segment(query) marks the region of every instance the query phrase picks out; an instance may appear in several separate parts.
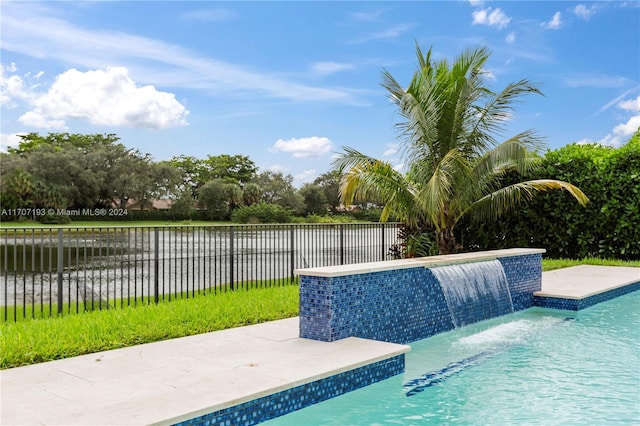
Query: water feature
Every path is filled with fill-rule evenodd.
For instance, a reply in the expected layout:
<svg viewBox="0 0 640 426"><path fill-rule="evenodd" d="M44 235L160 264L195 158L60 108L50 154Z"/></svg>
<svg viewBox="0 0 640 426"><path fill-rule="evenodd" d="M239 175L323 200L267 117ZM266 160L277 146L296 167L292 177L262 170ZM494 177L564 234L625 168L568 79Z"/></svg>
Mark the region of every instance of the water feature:
<svg viewBox="0 0 640 426"><path fill-rule="evenodd" d="M514 312L513 304L502 264L497 260L450 265L431 268L431 271L439 281L441 287L455 327L459 327L482 320Z"/></svg>
<svg viewBox="0 0 640 426"><path fill-rule="evenodd" d="M471 323L533 307L533 293L541 289L541 249L507 249L483 252L409 259L404 259L327 268L318 267L298 270L300 277L300 337L324 341L336 341L350 336L403 344L418 340Z"/></svg>

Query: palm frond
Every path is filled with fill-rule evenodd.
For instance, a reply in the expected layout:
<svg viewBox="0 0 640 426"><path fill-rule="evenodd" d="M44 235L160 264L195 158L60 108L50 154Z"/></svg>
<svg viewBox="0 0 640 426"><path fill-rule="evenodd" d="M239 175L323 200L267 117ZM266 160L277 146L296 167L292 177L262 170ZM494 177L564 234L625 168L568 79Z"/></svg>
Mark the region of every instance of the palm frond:
<svg viewBox="0 0 640 426"><path fill-rule="evenodd" d="M429 219L428 222L437 229L441 228L448 215L459 208L459 201L456 192L461 182L467 178L470 170L466 156L461 151L450 150L434 169L427 174L418 165L414 164L412 170L412 176L418 184L418 192L415 198L415 202Z"/></svg>
<svg viewBox="0 0 640 426"><path fill-rule="evenodd" d="M527 174L537 162L537 158L532 155L532 151L539 149L542 145L542 140L537 136L533 130L527 130L516 135L510 138L481 155L474 165L473 178L480 180L489 175L498 177L503 173L510 170L514 170L522 175Z"/></svg>
<svg viewBox="0 0 640 426"><path fill-rule="evenodd" d="M521 97L530 94L538 94L543 95L541 91L532 83L528 80L524 79L517 82L508 84L501 92L489 97L484 105L477 105L475 125L469 130L469 139L473 141L478 147L482 151L490 146L495 145L495 135L499 135L503 133L506 128L506 123L510 120L511 115L515 108L515 104L519 102Z"/></svg>
<svg viewBox="0 0 640 426"><path fill-rule="evenodd" d="M415 216L414 208L415 191L408 180L388 163L364 155L353 149L345 148L346 154L340 155L334 162L342 173L339 191L341 201L347 205L357 201L377 201L385 205L382 221L391 214L404 218Z"/></svg>
<svg viewBox="0 0 640 426"><path fill-rule="evenodd" d="M507 186L491 193L483 197L474 203L466 210L461 213L461 217L466 214L470 215L471 219L478 221L495 220L507 212L525 202L530 201L537 193L558 189L565 190L575 198L580 205L585 206L589 201L588 197L577 187L567 182L558 180L548 179L542 179L522 182Z"/></svg>

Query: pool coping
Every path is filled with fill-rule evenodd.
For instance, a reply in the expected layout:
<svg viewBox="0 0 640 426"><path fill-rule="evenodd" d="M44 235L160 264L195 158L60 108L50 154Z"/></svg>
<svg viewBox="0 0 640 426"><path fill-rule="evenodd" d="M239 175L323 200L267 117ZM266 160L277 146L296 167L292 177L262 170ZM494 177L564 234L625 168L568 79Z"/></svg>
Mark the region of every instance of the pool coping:
<svg viewBox="0 0 640 426"><path fill-rule="evenodd" d="M553 270L543 273L542 290L533 293L535 297L558 298L573 300L580 300L633 284L640 281L640 268L633 267L586 265L581 265L572 267Z"/></svg>
<svg viewBox="0 0 640 426"><path fill-rule="evenodd" d="M404 354L410 350L409 346L357 338L350 338L330 343L298 338L298 317L97 353L0 371L0 424L84 425L95 424L125 425L174 424L233 407L290 389L361 369L379 362L401 356L402 366L404 371Z"/></svg>
<svg viewBox="0 0 640 426"><path fill-rule="evenodd" d="M295 269L293 274L300 275L322 277L337 277L351 275L356 275L393 270L397 270L411 268L425 268L451 265L456 264L494 260L501 258L545 253L546 249L532 248L513 248L508 249L452 254L413 258L351 264L321 267Z"/></svg>

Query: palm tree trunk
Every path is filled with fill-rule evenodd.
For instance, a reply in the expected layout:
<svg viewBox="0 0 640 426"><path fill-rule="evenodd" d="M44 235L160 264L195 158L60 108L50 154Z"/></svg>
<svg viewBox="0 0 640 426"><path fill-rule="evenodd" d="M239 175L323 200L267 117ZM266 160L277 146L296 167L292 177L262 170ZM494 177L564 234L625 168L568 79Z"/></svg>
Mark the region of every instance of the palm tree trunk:
<svg viewBox="0 0 640 426"><path fill-rule="evenodd" d="M439 255L450 254L455 253L457 248L454 233L452 228L446 228L440 230L436 232L437 238L437 242L439 250Z"/></svg>

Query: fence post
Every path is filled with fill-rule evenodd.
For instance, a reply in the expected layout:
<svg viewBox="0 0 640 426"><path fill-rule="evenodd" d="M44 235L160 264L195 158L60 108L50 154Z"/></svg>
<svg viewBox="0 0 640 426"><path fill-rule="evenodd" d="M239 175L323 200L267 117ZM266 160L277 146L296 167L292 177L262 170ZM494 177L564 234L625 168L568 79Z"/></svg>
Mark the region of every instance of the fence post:
<svg viewBox="0 0 640 426"><path fill-rule="evenodd" d="M57 310L58 314L62 314L63 308L63 256L64 252L63 239L63 229L59 227L58 232L57 271L57 285L58 289L57 300Z"/></svg>
<svg viewBox="0 0 640 426"><path fill-rule="evenodd" d="M385 251L385 224L383 223L381 223L381 233L382 231L381 240L381 261L384 261L386 252Z"/></svg>
<svg viewBox="0 0 640 426"><path fill-rule="evenodd" d="M154 300L155 304L159 304L159 227L155 227L154 230Z"/></svg>
<svg viewBox="0 0 640 426"><path fill-rule="evenodd" d="M340 224L340 265L344 265L344 224Z"/></svg>
<svg viewBox="0 0 640 426"><path fill-rule="evenodd" d="M229 257L230 283L230 289L234 291L234 228L232 224L230 227L229 239L230 239L229 245L230 255L229 253Z"/></svg>
<svg viewBox="0 0 640 426"><path fill-rule="evenodd" d="M292 225L290 228L290 283L293 284L295 278L294 274L295 264L294 266L295 260L295 227Z"/></svg>

